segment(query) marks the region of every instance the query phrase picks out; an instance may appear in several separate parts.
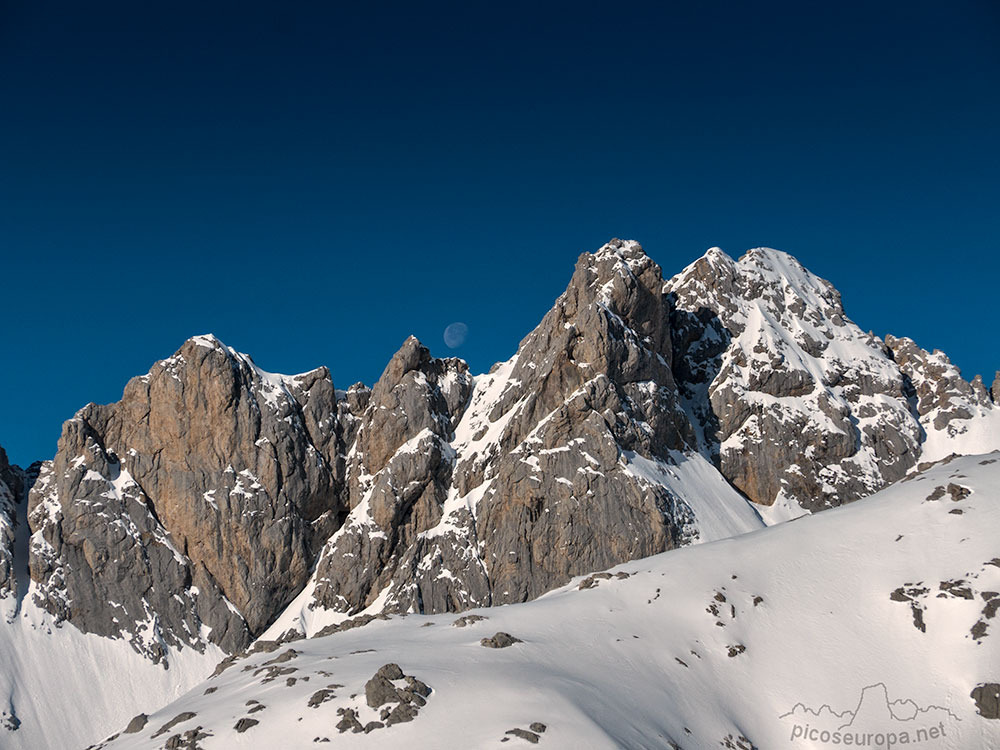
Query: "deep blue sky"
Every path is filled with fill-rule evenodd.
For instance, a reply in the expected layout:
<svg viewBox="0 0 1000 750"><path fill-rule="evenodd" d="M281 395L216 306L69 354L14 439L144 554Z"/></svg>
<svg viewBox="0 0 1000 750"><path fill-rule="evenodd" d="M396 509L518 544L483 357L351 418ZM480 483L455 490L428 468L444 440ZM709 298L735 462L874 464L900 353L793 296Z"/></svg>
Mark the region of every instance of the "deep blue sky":
<svg viewBox="0 0 1000 750"><path fill-rule="evenodd" d="M862 328L911 336L923 347L945 349L968 377L1000 368L995 295L1000 259L1000 9L997 2L673 3L293 3L294 9L240 2L55 3L38 0L0 0L0 246L4 342L0 372L0 442L18 463L53 455L61 422L88 401L116 401L126 380L172 352L191 334L212 331L271 371L294 372L328 364L338 386L374 380L407 334L414 333L442 356L445 325L464 320L471 332L458 353L478 372L509 356L566 285L577 255L615 236L639 239L670 276L715 244L735 255L760 244L786 250L841 289L848 313Z"/></svg>

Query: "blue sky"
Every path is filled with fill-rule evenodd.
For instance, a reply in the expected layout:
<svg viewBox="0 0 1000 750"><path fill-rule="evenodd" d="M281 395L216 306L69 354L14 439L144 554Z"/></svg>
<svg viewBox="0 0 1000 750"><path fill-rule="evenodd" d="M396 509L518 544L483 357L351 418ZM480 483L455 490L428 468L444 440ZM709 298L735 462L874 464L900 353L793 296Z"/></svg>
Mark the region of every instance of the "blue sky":
<svg viewBox="0 0 1000 750"><path fill-rule="evenodd" d="M298 3L294 9L234 2L61 3L12 0L0 5L0 224L5 342L0 377L0 442L17 463L53 456L61 422L88 401L114 402L127 381L196 333L213 332L267 369L290 373L328 364L338 387L374 380L405 337L413 332L438 355L457 353L478 372L509 356L566 285L577 255L617 236L638 239L669 276L716 244L734 256L761 244L785 250L841 289L848 314L866 330L912 336L922 347L945 349L968 377L1000 368L994 296L1000 263L1000 7L995 2L691 3L382 3ZM455 320L468 324L468 338L454 353L443 344L442 331Z"/></svg>

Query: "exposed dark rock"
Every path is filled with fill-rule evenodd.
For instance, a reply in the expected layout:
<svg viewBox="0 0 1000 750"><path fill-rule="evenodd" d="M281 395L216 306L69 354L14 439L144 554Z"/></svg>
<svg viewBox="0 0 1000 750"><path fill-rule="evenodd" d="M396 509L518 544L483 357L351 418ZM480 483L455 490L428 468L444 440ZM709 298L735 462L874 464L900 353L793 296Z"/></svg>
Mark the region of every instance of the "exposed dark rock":
<svg viewBox="0 0 1000 750"><path fill-rule="evenodd" d="M340 733L351 731L355 733L359 733L364 731L364 727L358 721L356 712L352 709L348 708L341 708L336 712L343 717L336 725L336 727Z"/></svg>
<svg viewBox="0 0 1000 750"><path fill-rule="evenodd" d="M613 576L609 573L603 572L591 575L581 581L578 587L578 590L584 590L593 588L597 586L600 580L609 580Z"/></svg>
<svg viewBox="0 0 1000 750"><path fill-rule="evenodd" d="M25 502L26 493L37 474L38 467L33 467L31 475L15 465L10 464L4 449L0 446L0 599L17 594L17 581L14 558L14 548L17 524L17 507Z"/></svg>
<svg viewBox="0 0 1000 750"><path fill-rule="evenodd" d="M389 702L398 702L402 701L402 697L398 694L397 690L389 680L380 674L377 674L366 683L365 688L366 702L372 708L377 708Z"/></svg>
<svg viewBox="0 0 1000 750"><path fill-rule="evenodd" d="M364 615L348 619L340 623L328 625L319 630L313 637L322 637L336 633L364 626L376 620L386 620L390 618L386 615L381 613L374 615Z"/></svg>
<svg viewBox="0 0 1000 750"><path fill-rule="evenodd" d="M398 723L403 723L411 721L416 718L418 709L409 703L402 702L392 709L385 720L386 726L391 726Z"/></svg>
<svg viewBox="0 0 1000 750"><path fill-rule="evenodd" d="M704 450L715 456L721 473L752 500L769 506L780 495L813 510L857 499L903 477L919 458L922 430L909 405L911 385L880 340L864 333L846 318L838 292L826 281L811 274L787 254L767 249L753 249L736 261L715 248L666 284L672 301L671 325L674 345L674 372ZM854 352L849 361L842 360L836 352L846 349ZM821 381L812 376L817 371L825 373Z"/></svg>
<svg viewBox="0 0 1000 750"><path fill-rule="evenodd" d="M462 360L436 358L412 336L404 342L372 389L359 384L339 393L325 368L292 377L272 375L212 337L197 337L128 385L115 405L87 405L65 424L55 459L24 473L0 455L0 598L13 589L14 508L29 486L30 571L40 607L86 632L128 638L139 652L158 661L173 647L205 648L201 633L233 656L219 664L216 674L250 653L275 651L304 634L294 629L244 650L297 594L315 569L313 605L355 615L379 600L385 612L358 616L320 630L319 637L368 624L396 612L451 612L531 599L576 577L688 543L699 533L693 509L666 485L637 476L638 465L670 471L679 451L701 451L747 498L767 505L779 500L814 510L857 499L899 479L918 462L924 437L935 430L950 434L997 405L1000 372L989 393L980 379L966 382L943 354L925 352L909 340L865 334L846 318L838 291L783 253L758 248L735 261L716 249L669 281L637 243L613 240L596 252L581 254L565 292L509 360L475 380ZM294 681L291 648L265 664L264 679ZM918 627L924 628L920 595L902 589ZM970 490L951 482L936 499L965 500ZM717 602L711 611L719 626L736 605ZM584 590L612 577L600 572L580 581ZM419 707L419 690L391 687L413 697L400 701ZM482 618L472 614L453 623L460 628Z"/></svg>
<svg viewBox="0 0 1000 750"><path fill-rule="evenodd" d="M315 708L336 697L335 691L333 689L325 688L317 691L308 699L308 707Z"/></svg>
<svg viewBox="0 0 1000 750"><path fill-rule="evenodd" d="M39 605L87 632L116 636L124 626L136 632L132 645L155 660L161 656L159 642L200 646L196 635L204 624L211 628L209 639L228 651L236 651L261 632L304 584L317 549L335 529L343 479L341 432L334 416L338 408L330 375L324 368L295 377L271 376L212 337L195 337L170 358L155 364L148 375L130 380L119 403L103 406L90 403L65 424L55 460L46 463L30 499L30 524L42 537L31 549L30 567ZM143 638L137 631L152 609L157 615L157 631ZM94 603L110 601L119 605L114 610Z"/></svg>
<svg viewBox="0 0 1000 750"><path fill-rule="evenodd" d="M139 732L148 724L148 715L141 713L132 718L122 733L130 734Z"/></svg>
<svg viewBox="0 0 1000 750"><path fill-rule="evenodd" d="M1000 719L1000 683L983 683L974 688L970 696L973 700L976 706L978 714L984 718L996 720Z"/></svg>
<svg viewBox="0 0 1000 750"><path fill-rule="evenodd" d="M189 711L187 712L182 712L164 724L157 732L152 735L153 738L160 736L166 733L175 726L193 718L198 714Z"/></svg>
<svg viewBox="0 0 1000 750"><path fill-rule="evenodd" d="M538 744L540 738L538 733L518 728L515 729L507 730L505 734L514 736L525 740L532 744Z"/></svg>
<svg viewBox="0 0 1000 750"><path fill-rule="evenodd" d="M250 718L240 718L233 728L239 733L243 733L260 723L258 720Z"/></svg>
<svg viewBox="0 0 1000 750"><path fill-rule="evenodd" d="M315 598L326 608L358 612L388 588L386 610L433 613L531 599L585 571L598 570L679 545L690 533L691 510L668 491L641 482L625 468L622 451L670 462L670 451L690 445L694 435L677 399L670 363L673 355L661 271L636 244L614 240L595 254L582 254L567 290L537 328L523 340L515 358L499 366L473 391L467 369L456 360L436 360L413 338L404 343L374 388L360 421L347 472L353 522L323 551ZM455 505L445 519L443 503L450 491L460 497L482 496L474 518L469 505Z"/></svg>
<svg viewBox="0 0 1000 750"><path fill-rule="evenodd" d="M480 643L483 647L494 648L505 648L523 641L504 632L498 632L490 637L481 639Z"/></svg>
<svg viewBox="0 0 1000 750"><path fill-rule="evenodd" d="M455 620L452 624L455 627L464 627L479 622L487 620L489 618L479 615L472 614L463 616Z"/></svg>
<svg viewBox="0 0 1000 750"><path fill-rule="evenodd" d="M273 665L287 662L299 656L301 652L294 649L288 649L280 655L268 661L264 662L264 665Z"/></svg>

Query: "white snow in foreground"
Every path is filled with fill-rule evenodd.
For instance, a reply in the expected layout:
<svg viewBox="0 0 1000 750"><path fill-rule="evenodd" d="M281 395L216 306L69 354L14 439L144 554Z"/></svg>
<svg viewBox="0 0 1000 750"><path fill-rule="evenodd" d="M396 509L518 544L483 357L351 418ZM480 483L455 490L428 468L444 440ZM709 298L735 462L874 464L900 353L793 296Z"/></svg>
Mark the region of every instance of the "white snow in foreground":
<svg viewBox="0 0 1000 750"><path fill-rule="evenodd" d="M956 459L859 502L730 539L683 548L614 568L629 578L598 578L593 588L578 589L580 579L533 602L476 611L488 619L460 629L451 625L458 615L397 617L326 637L303 640L242 660L154 714L142 733L120 736L109 748L161 748L168 737L200 726L212 735L199 741L202 748L314 747L314 740L328 738L334 747L513 748L528 746L516 737L501 746L506 730L545 723L538 747L572 748L711 748L747 735L763 750L833 747L794 736L800 721L820 725L831 716L809 714L826 705L838 712L853 711L865 696L856 729L915 731L921 721L940 723L944 736L915 746L955 750L1000 747L1000 722L979 718L969 694L978 683L998 679L1000 618L993 618L977 642L972 631L991 593L1000 591L1000 454ZM414 721L363 734L337 734L338 708L357 708L362 725L376 716L364 701L364 683L385 663L395 663L434 689ZM279 666L296 669L266 683L267 672L255 671L291 647L300 653ZM525 641L502 650L482 648L479 639L505 631ZM926 631L917 628L910 602L890 599L896 590L910 590ZM197 714L154 740L149 736L185 710ZM336 697L313 709L307 706L310 696L331 684ZM910 721L886 724L886 695L898 712L910 711ZM238 734L233 725L248 715L260 723ZM251 699L267 707L249 715Z"/></svg>
<svg viewBox="0 0 1000 750"><path fill-rule="evenodd" d="M13 598L0 601L6 618L0 630L0 695L9 697L0 709L5 721L13 708L21 726L15 731L0 730L0 746L5 750L80 749L106 736L106 728L124 724L140 710L150 711L182 694L207 676L225 654L216 646L208 645L204 654L190 648L168 651L169 670L138 654L127 641L83 633L69 624L55 625L51 616L31 603L32 591L29 587L18 614L12 614Z"/></svg>

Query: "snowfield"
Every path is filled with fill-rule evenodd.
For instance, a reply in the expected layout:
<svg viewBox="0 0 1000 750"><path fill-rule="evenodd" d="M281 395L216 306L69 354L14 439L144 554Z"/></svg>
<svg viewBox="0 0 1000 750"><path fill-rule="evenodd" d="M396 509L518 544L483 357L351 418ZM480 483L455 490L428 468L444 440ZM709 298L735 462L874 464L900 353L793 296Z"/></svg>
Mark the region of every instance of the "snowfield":
<svg viewBox="0 0 1000 750"><path fill-rule="evenodd" d="M991 691L1000 680L1000 453L948 460L856 503L724 540L678 549L582 578L535 601L455 615L397 616L340 632L259 648L162 708L151 698L140 730L119 735L102 747L118 750L171 747L234 748L377 747L446 748L694 748L820 749L846 746L972 750L1000 747L1000 719L989 719ZM521 640L499 649L480 645L500 632ZM382 728L385 708L410 718ZM412 687L422 682L431 688L425 700Z"/></svg>

